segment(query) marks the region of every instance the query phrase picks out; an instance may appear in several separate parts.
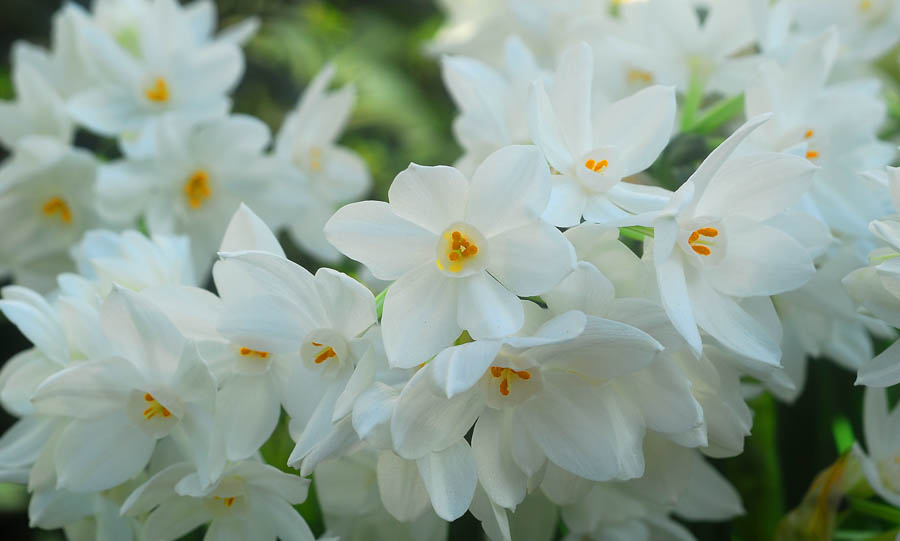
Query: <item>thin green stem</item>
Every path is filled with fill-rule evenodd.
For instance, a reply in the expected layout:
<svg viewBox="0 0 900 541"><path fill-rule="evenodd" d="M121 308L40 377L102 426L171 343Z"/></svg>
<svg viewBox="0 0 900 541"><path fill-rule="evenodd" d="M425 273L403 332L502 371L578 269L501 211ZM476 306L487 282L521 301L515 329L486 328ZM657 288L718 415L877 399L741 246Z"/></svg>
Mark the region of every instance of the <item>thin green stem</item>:
<svg viewBox="0 0 900 541"><path fill-rule="evenodd" d="M857 513L884 520L893 524L900 524L900 510L890 506L854 497L848 498L849 507Z"/></svg>
<svg viewBox="0 0 900 541"><path fill-rule="evenodd" d="M388 286L378 294L375 298L376 311L379 321L382 317L384 302L387 292L390 286Z"/></svg>
<svg viewBox="0 0 900 541"><path fill-rule="evenodd" d="M704 95L704 85L701 77L695 72L693 72L690 79L688 91L684 98L682 114L682 121L681 125L682 131L688 131L693 124Z"/></svg>
<svg viewBox="0 0 900 541"><path fill-rule="evenodd" d="M642 241L647 237L653 238L654 234L653 228L640 226L619 227L620 236L634 240Z"/></svg>

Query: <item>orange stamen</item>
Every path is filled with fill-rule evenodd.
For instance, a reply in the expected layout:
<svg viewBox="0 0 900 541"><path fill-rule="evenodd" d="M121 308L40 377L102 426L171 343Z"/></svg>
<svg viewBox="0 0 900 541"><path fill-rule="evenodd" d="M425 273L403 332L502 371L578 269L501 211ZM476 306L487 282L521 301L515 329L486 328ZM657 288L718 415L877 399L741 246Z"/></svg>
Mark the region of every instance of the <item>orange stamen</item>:
<svg viewBox="0 0 900 541"><path fill-rule="evenodd" d="M193 209L198 209L202 206L206 199L210 197L212 193L209 181L209 174L204 170L201 169L194 172L188 179L184 187L185 196L187 197L189 206Z"/></svg>
<svg viewBox="0 0 900 541"><path fill-rule="evenodd" d="M269 352L254 350L243 346L240 350L240 354L243 356L253 356L257 357L261 359L265 359L269 356Z"/></svg>
<svg viewBox="0 0 900 541"><path fill-rule="evenodd" d="M810 129L805 132L804 137L807 139L813 137L814 133L815 132L811 129Z"/></svg>
<svg viewBox="0 0 900 541"><path fill-rule="evenodd" d="M509 368L495 366L491 366L490 369L491 375L495 378L501 379L499 386L499 391L502 396L508 396L510 393L510 380L516 377L522 380L529 380L531 376L530 372L526 370L519 371Z"/></svg>
<svg viewBox="0 0 900 541"><path fill-rule="evenodd" d="M595 172L599 172L608 167L609 163L605 158L599 161L596 161L592 159L588 159L585 163L586 168Z"/></svg>
<svg viewBox="0 0 900 541"><path fill-rule="evenodd" d="M810 150L806 152L806 158L809 159L819 158L819 153L814 150Z"/></svg>
<svg viewBox="0 0 900 541"><path fill-rule="evenodd" d="M336 353L334 351L332 347L328 347L320 353L314 360L314 364L320 364L324 362L329 358L336 357Z"/></svg>
<svg viewBox="0 0 900 541"><path fill-rule="evenodd" d="M711 254L711 250L706 240L701 239L701 237L710 238L716 238L719 234L717 229L710 227L703 227L692 232L688 239L688 243L693 251L699 255L708 256Z"/></svg>
<svg viewBox="0 0 900 541"><path fill-rule="evenodd" d="M145 95L148 100L158 103L165 103L170 99L170 95L167 84L164 78L158 76L154 81L153 86L145 90Z"/></svg>
<svg viewBox="0 0 900 541"><path fill-rule="evenodd" d="M151 405L146 409L144 410L143 415L146 420L149 420L159 413L164 417L167 418L171 416L171 412L157 401L150 393L146 393L143 398Z"/></svg>
<svg viewBox="0 0 900 541"><path fill-rule="evenodd" d="M58 213L61 221L66 224L70 224L72 220L71 210L65 200L58 196L54 196L45 203L42 208L43 215L51 216Z"/></svg>

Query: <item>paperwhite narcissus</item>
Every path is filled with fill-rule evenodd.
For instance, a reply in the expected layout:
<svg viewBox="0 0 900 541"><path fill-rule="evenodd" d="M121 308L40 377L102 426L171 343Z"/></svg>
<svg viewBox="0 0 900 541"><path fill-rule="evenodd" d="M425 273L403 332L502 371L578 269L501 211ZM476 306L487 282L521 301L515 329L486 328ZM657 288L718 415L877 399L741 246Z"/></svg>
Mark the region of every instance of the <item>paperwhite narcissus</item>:
<svg viewBox="0 0 900 541"><path fill-rule="evenodd" d="M12 75L17 98L15 102L0 101L0 144L11 150L21 138L30 135L40 135L53 138L64 144L70 143L74 134L74 126L64 107L64 102L62 98L40 71L39 67L32 65L27 55L15 55Z"/></svg>
<svg viewBox="0 0 900 541"><path fill-rule="evenodd" d="M675 327L698 356L703 346L697 326L732 351L765 364L778 365L780 358L780 329L769 296L799 288L812 277L815 270L808 250L787 231L781 230L776 219L808 190L816 167L803 158L787 154L761 153L732 156L739 144L768 117L762 116L750 120L711 153L692 176L678 189L665 209L621 220L621 224L636 224L654 227L653 256L661 302ZM765 322L774 320L777 329Z"/></svg>
<svg viewBox="0 0 900 541"><path fill-rule="evenodd" d="M664 416L642 408L640 392L656 387L655 377L641 371L654 361L662 346L645 332L625 324L572 311L551 318L550 314L525 300L529 305L524 334L497 340L483 340L448 348L418 372L402 391L392 417L391 431L395 448L400 455L411 459L445 448L475 424L472 443L481 484L493 502L511 509L523 500L528 480L540 470L546 459L579 476L596 480L640 477L644 467L639 445L648 426L661 429ZM678 420L684 424L673 431L687 430L698 424L699 407L693 401L685 381L683 386L673 380L674 394L683 391L689 413ZM676 407L680 413L685 411L677 398L665 403Z"/></svg>
<svg viewBox="0 0 900 541"><path fill-rule="evenodd" d="M323 226L340 205L360 199L371 189L372 182L366 163L350 149L337 145L336 141L347 125L356 97L355 88L351 84L334 91L327 91L328 86L335 75L334 65L327 65L309 84L295 110L288 114L275 141L275 155L298 174L284 176L279 195L285 216L285 222L293 240L315 257L332 263L340 260L340 255L326 240L322 232Z"/></svg>
<svg viewBox="0 0 900 541"><path fill-rule="evenodd" d="M550 80L551 75L540 68L531 52L518 37L510 37L504 44L504 70L498 71L476 59L462 56L444 56L441 60L441 69L444 83L459 110L453 124L454 135L465 151L453 166L469 176L490 153L510 144L526 144L531 141L528 127L527 104L533 81L540 79Z"/></svg>
<svg viewBox="0 0 900 541"><path fill-rule="evenodd" d="M863 408L863 425L866 448L864 452L859 443L855 443L851 453L860 461L863 473L876 494L895 506L900 506L900 427L898 423L900 417L896 408L890 409L886 389L870 386L865 389Z"/></svg>
<svg viewBox="0 0 900 541"><path fill-rule="evenodd" d="M133 156L147 156L154 151L154 132L161 119L177 117L180 121L197 122L224 116L230 107L230 100L225 96L238 81L243 71L243 58L239 46L225 41L201 43L194 38L191 21L179 19L178 10L169 9L175 3L170 0L156 0L136 23L137 27L131 33L114 37L107 33L86 13L76 10L78 39L86 67L91 74L91 84L70 98L68 105L69 113L80 123L101 135L118 137L123 148Z"/></svg>
<svg viewBox="0 0 900 541"><path fill-rule="evenodd" d="M446 539L448 524L431 511L425 510L415 518L402 522L393 517L386 509L387 502L382 499L377 475L378 454L370 449L364 449L338 459L322 463L317 468L315 473L317 494L328 532L338 535L342 541L418 541L424 539Z"/></svg>
<svg viewBox="0 0 900 541"><path fill-rule="evenodd" d="M488 156L468 181L458 170L445 166L425 167L414 164L395 178L388 195L390 203L371 201L354 203L338 210L325 226L326 238L344 254L365 264L378 279L396 280L386 294L382 324L385 349L391 365L404 368L421 364L450 344L465 329L475 338L496 338L516 332L522 326L524 314L518 296L538 295L554 287L574 266L574 249L558 230L540 218L550 195L549 169L537 148L528 146L508 146Z"/></svg>
<svg viewBox="0 0 900 541"><path fill-rule="evenodd" d="M131 516L148 514L142 529L142 538L169 541L179 539L201 525L209 524L203 540L210 541L223 541L237 539L275 541L311 541L315 539L307 524L293 506L306 501L310 480L283 472L269 465L252 460L246 460L229 465L212 483L206 484L189 463L175 464L159 472L134 491L122 507L122 513Z"/></svg>
<svg viewBox="0 0 900 541"><path fill-rule="evenodd" d="M0 239L0 265L10 269L19 284L42 290L50 290L57 273L71 267L67 249L78 241L86 230L106 225L95 210L95 183L97 163L92 154L44 136L29 136L19 141L10 159L0 167L0 227L5 232Z"/></svg>
<svg viewBox="0 0 900 541"><path fill-rule="evenodd" d="M159 439L170 435L207 479L215 475L210 462L210 436L215 395L215 381L192 343L186 341L170 321L152 305L125 289L116 289L106 300L101 309L101 322L112 347L105 358L96 358L75 364L53 375L40 385L32 400L37 414L71 418L56 444L54 461L59 486L75 491L94 491L110 488L136 476L144 469Z"/></svg>
<svg viewBox="0 0 900 541"><path fill-rule="evenodd" d="M591 113L592 83L594 66L590 47L582 42L565 51L560 59L552 87L548 92L541 81L536 81L528 107L528 116L532 139L543 152L554 171L552 194L543 218L557 226L570 227L578 224L583 216L589 222L602 223L628 215L662 208L671 194L661 188L621 182L625 178L647 169L659 155L668 142L673 126L676 108L674 89L670 87L653 86L607 106L595 115Z"/></svg>
<svg viewBox="0 0 900 541"><path fill-rule="evenodd" d="M807 42L797 49L783 67L773 60L763 66L758 82L746 89L745 107L748 119L769 112L775 113L771 119L748 136L747 145L759 150L794 153L805 157L819 167L803 208L808 208L830 228L844 236L867 237L867 222L884 216L889 207L884 193L866 185L857 173L883 167L897 154L894 144L878 140L877 134L886 117L886 107L880 96L880 85L875 79L856 79L828 84L838 50L838 34L831 30Z"/></svg>
<svg viewBox="0 0 900 541"><path fill-rule="evenodd" d="M899 41L896 29L900 21L900 4L895 0L839 0L830 5L828 9L821 9L823 5L815 0L790 0L789 4L794 12L794 19L799 31L815 34L831 27L836 27L841 36L841 45L839 61L844 69L857 69L862 62L874 59L890 50Z"/></svg>
<svg viewBox="0 0 900 541"><path fill-rule="evenodd" d="M193 125L178 121L158 123L154 155L146 158L120 160L103 166L99 173L98 190L100 211L111 220L122 222L134 221L143 214L151 234L186 234L190 239L195 268L202 273L209 268L226 225L242 200L257 208L271 209L278 180L281 174L277 161L263 153L270 140L269 128L256 118L243 115L233 115L228 117Z"/></svg>

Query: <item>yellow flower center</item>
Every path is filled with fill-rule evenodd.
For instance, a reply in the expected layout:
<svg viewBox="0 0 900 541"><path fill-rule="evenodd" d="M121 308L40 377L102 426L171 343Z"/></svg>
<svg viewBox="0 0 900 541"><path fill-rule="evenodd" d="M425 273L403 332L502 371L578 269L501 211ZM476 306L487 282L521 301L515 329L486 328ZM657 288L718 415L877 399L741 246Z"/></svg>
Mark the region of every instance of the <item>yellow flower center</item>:
<svg viewBox="0 0 900 541"><path fill-rule="evenodd" d="M320 365L329 359L337 357L337 354L331 346L325 346L321 343L315 342L311 342L313 346L317 348L321 348L316 356L313 360L316 365Z"/></svg>
<svg viewBox="0 0 900 541"><path fill-rule="evenodd" d="M144 411L143 414L145 420L149 420L158 415L162 415L162 417L167 418L172 415L170 411L159 403L149 392L144 395L144 400L150 404Z"/></svg>
<svg viewBox="0 0 900 541"><path fill-rule="evenodd" d="M72 216L70 208L64 199L58 196L54 196L45 202L41 209L44 215L49 216L58 215L60 220L65 224L70 224L72 221Z"/></svg>
<svg viewBox="0 0 900 541"><path fill-rule="evenodd" d="M193 209L199 209L212 194L209 179L209 175L205 170L199 169L190 176L184 186L184 192L189 205Z"/></svg>
<svg viewBox="0 0 900 541"><path fill-rule="evenodd" d="M627 78L628 82L633 83L652 84L654 79L652 74L648 71L637 69L630 69L627 73Z"/></svg>
<svg viewBox="0 0 900 541"><path fill-rule="evenodd" d="M527 380L531 379L531 373L526 370L519 371L509 368L495 366L490 367L491 374L495 379L499 379L499 391L502 396L510 396L510 384L511 380Z"/></svg>
<svg viewBox="0 0 900 541"><path fill-rule="evenodd" d="M150 87L145 90L144 94L147 99L152 102L161 104L170 100L170 93L165 79L161 77L156 77Z"/></svg>
<svg viewBox="0 0 900 541"><path fill-rule="evenodd" d="M606 159L602 159L596 162L594 159L588 159L584 164L586 168L590 170L595 172L599 172L603 170L610 165Z"/></svg>
<svg viewBox="0 0 900 541"><path fill-rule="evenodd" d="M255 357L259 359L267 359L270 354L268 353L270 352L254 350L246 347L242 347L239 351L240 355L246 357Z"/></svg>
<svg viewBox="0 0 900 541"><path fill-rule="evenodd" d="M715 246L715 242L711 242L707 239L718 237L719 233L717 229L710 227L696 229L689 237L688 242L694 252L700 255L707 256L711 255L711 247Z"/></svg>
<svg viewBox="0 0 900 541"><path fill-rule="evenodd" d="M456 273L461 271L463 267L463 263L477 254L479 249L477 245L469 239L458 230L444 233L444 239L447 246L445 254L449 265L446 270ZM437 262L438 267L444 270L444 267L439 258Z"/></svg>
<svg viewBox="0 0 900 541"><path fill-rule="evenodd" d="M231 508L234 504L237 498L233 496L229 497L222 498L217 496L212 497L217 501L221 501L224 506L228 508Z"/></svg>
<svg viewBox="0 0 900 541"><path fill-rule="evenodd" d="M859 7L858 5L860 11L865 12L869 11L873 6L873 4L872 0L860 0L859 5Z"/></svg>

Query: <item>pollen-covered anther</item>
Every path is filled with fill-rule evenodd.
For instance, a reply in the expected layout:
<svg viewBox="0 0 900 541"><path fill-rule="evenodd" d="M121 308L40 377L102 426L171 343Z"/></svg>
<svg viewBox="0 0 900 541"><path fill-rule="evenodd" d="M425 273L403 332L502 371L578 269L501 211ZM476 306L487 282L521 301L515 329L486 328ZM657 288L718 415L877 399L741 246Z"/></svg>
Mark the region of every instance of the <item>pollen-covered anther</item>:
<svg viewBox="0 0 900 541"><path fill-rule="evenodd" d="M593 159L588 159L585 163L586 168L595 172L599 172L609 166L609 162L605 159L603 159L596 161Z"/></svg>
<svg viewBox="0 0 900 541"><path fill-rule="evenodd" d="M214 499L222 502L224 506L229 508L233 506L235 502L236 498L237 497L229 497L221 498L217 496L214 496Z"/></svg>
<svg viewBox="0 0 900 541"><path fill-rule="evenodd" d="M209 178L209 173L201 169L199 169L192 173L186 182L184 188L184 192L191 209L199 209L212 194Z"/></svg>
<svg viewBox="0 0 900 541"><path fill-rule="evenodd" d="M818 158L820 154L817 151L813 150L808 150L805 155L807 159L813 159Z"/></svg>
<svg viewBox="0 0 900 541"><path fill-rule="evenodd" d="M337 357L337 355L333 348L329 346L325 346L314 359L314 363L318 365L323 363L331 358ZM323 346L323 344L315 342L311 342L313 346L318 348Z"/></svg>
<svg viewBox="0 0 900 541"><path fill-rule="evenodd" d="M255 357L261 359L267 359L269 355L269 352L250 349L252 348L242 347L239 351L241 356L248 357Z"/></svg>
<svg viewBox="0 0 900 541"><path fill-rule="evenodd" d="M321 148L317 147L312 147L309 151L310 159L309 163L310 167L313 171L320 171L322 168L322 152Z"/></svg>
<svg viewBox="0 0 900 541"><path fill-rule="evenodd" d="M873 4L872 0L860 0L859 5L859 10L865 12L870 10L873 6Z"/></svg>
<svg viewBox="0 0 900 541"><path fill-rule="evenodd" d="M632 83L652 84L654 79L653 76L650 72L644 70L636 69L630 69L627 73L627 80Z"/></svg>
<svg viewBox="0 0 900 541"><path fill-rule="evenodd" d="M478 253L478 246L467 238L459 230L455 230L450 233L447 239L449 242L449 248L447 254L447 258L451 263L449 270L452 272L458 272L462 269L462 264L465 260L474 256Z"/></svg>
<svg viewBox="0 0 900 541"><path fill-rule="evenodd" d="M143 412L143 415L146 420L150 420L157 415L160 415L166 419L172 415L170 411L159 403L149 392L144 395L144 400L150 404Z"/></svg>
<svg viewBox="0 0 900 541"><path fill-rule="evenodd" d="M717 237L720 233L717 229L710 227L703 227L692 232L688 239L688 243L694 252L700 255L707 256L711 255L711 247L715 246L715 243L708 240L709 239Z"/></svg>
<svg viewBox="0 0 900 541"><path fill-rule="evenodd" d="M518 371L514 369L495 366L490 367L492 377L500 379L499 386L499 391L502 396L509 396L510 392L510 381L514 379L525 380L531 379L531 373L526 370L520 370Z"/></svg>
<svg viewBox="0 0 900 541"><path fill-rule="evenodd" d="M170 100L170 93L165 79L161 77L156 77L153 82L153 85L145 90L145 97L149 100L156 103L164 103Z"/></svg>
<svg viewBox="0 0 900 541"><path fill-rule="evenodd" d="M70 224L72 221L72 215L69 207L65 200L58 196L54 196L45 202L42 208L43 214L47 216L59 215L59 219L66 224Z"/></svg>
<svg viewBox="0 0 900 541"><path fill-rule="evenodd" d="M805 132L804 137L805 139L809 139L813 137L814 135L814 130L810 129L809 129Z"/></svg>

